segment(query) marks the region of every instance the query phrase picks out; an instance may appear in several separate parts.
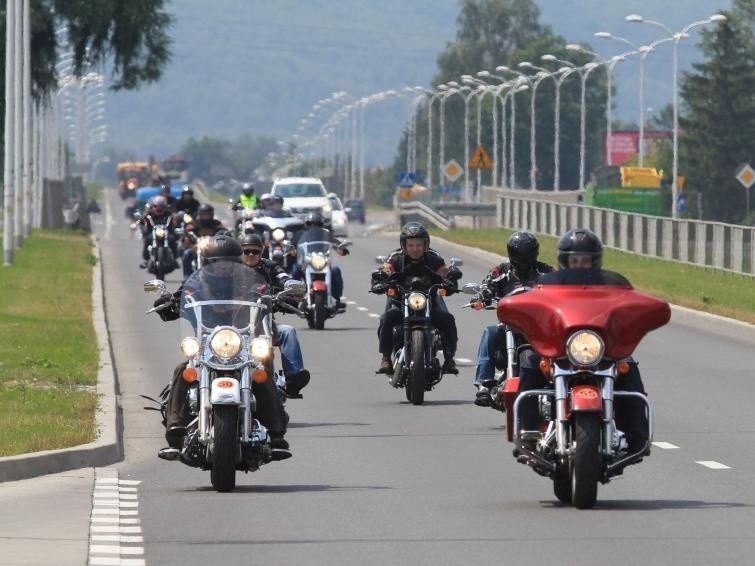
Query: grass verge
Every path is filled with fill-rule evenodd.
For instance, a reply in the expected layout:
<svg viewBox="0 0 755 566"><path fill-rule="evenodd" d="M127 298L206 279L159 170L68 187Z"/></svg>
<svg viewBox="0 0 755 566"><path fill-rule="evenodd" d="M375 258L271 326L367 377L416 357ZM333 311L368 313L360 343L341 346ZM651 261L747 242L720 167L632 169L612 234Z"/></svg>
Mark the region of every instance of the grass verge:
<svg viewBox="0 0 755 566"><path fill-rule="evenodd" d="M99 356L92 320L91 298L92 288L92 266L96 260L88 234L57 231L38 231L24 241L24 246L16 251L13 266L0 268L0 341L0 457L47 449L55 449L91 442L96 436L95 414L97 405L96 384Z"/></svg>
<svg viewBox="0 0 755 566"><path fill-rule="evenodd" d="M605 269L616 271L627 277L637 289L675 304L755 324L755 280L748 276L741 276L718 270L649 258L609 249L605 249L603 264ZM446 232L434 228L431 233L451 241L505 255L507 239L513 231L501 229L458 229ZM540 260L556 266L556 247L557 239L549 236L537 235L541 245Z"/></svg>

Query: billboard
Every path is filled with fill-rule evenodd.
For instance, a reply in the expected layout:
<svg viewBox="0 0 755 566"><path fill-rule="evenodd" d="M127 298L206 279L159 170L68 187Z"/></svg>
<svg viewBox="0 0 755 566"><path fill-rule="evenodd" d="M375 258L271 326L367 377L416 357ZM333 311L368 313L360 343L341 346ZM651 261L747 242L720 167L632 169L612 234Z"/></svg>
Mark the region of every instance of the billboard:
<svg viewBox="0 0 755 566"><path fill-rule="evenodd" d="M639 153L639 131L612 131L610 141L606 135L604 141L605 154L604 165L609 165L620 166L636 158ZM670 139L673 133L666 131L656 131L653 130L644 132L645 151L645 156L652 155L656 148L657 140Z"/></svg>

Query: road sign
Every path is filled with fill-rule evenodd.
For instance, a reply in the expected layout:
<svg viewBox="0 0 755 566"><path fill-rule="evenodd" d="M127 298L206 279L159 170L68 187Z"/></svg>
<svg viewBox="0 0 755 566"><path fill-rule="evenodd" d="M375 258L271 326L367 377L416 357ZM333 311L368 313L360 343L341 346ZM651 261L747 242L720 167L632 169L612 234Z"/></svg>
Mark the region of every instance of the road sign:
<svg viewBox="0 0 755 566"><path fill-rule="evenodd" d="M679 194L677 198L677 213L682 213L685 211L686 205L686 199L684 195L685 194Z"/></svg>
<svg viewBox="0 0 755 566"><path fill-rule="evenodd" d="M452 182L456 181L459 177L463 174L464 170L461 166L455 159L452 159L446 163L443 168L443 172L444 176Z"/></svg>
<svg viewBox="0 0 755 566"><path fill-rule="evenodd" d="M438 188L438 193L442 195L445 195L449 193L449 189L448 186L444 185L440 185Z"/></svg>
<svg viewBox="0 0 755 566"><path fill-rule="evenodd" d="M400 172L398 178L398 182L400 187L405 188L412 188L415 184L416 178L416 174L407 172Z"/></svg>
<svg viewBox="0 0 755 566"><path fill-rule="evenodd" d="M471 169L483 169L488 170L493 168L493 164L490 158L482 145L479 145L470 159L468 166Z"/></svg>
<svg viewBox="0 0 755 566"><path fill-rule="evenodd" d="M748 163L744 165L737 171L736 178L745 188L745 189L749 189L755 182L755 171Z"/></svg>

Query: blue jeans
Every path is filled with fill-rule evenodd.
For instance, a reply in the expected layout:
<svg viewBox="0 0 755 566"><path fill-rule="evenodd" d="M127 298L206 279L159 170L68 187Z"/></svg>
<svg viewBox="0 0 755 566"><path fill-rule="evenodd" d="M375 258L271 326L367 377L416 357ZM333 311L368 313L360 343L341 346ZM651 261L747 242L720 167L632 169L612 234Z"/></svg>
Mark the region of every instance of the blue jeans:
<svg viewBox="0 0 755 566"><path fill-rule="evenodd" d="M331 294L336 301L340 301L343 291L344 286L342 274L340 267L336 266L331 266ZM304 272L300 264L296 263L292 269L292 278L299 280L304 281Z"/></svg>
<svg viewBox="0 0 755 566"><path fill-rule="evenodd" d="M182 256L182 262L183 272L184 278L187 278L193 273L192 264L193 261L196 256L192 248L190 247L185 249Z"/></svg>
<svg viewBox="0 0 755 566"><path fill-rule="evenodd" d="M304 369L303 356L296 332L295 328L289 325L276 325L277 333L277 344L280 349L284 375L291 376Z"/></svg>
<svg viewBox="0 0 755 566"><path fill-rule="evenodd" d="M476 370L474 384L481 385L485 380L494 380L495 370L495 358L497 347L497 325L492 325L486 327L483 331L478 349Z"/></svg>

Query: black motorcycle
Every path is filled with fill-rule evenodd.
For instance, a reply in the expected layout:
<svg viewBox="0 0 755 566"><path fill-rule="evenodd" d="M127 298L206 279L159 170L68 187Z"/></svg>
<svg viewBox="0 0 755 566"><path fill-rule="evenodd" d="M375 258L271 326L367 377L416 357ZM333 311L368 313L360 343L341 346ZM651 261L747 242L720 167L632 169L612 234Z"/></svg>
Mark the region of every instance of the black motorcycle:
<svg viewBox="0 0 755 566"><path fill-rule="evenodd" d="M428 268L426 277L417 276L409 277L402 273L394 274L387 279L384 284L388 296L400 302L403 309L403 324L394 328L393 349L391 357L393 370L389 383L395 388L404 388L407 400L414 405L423 405L425 391L431 391L442 379L441 365L436 354L442 350L441 336L431 319L431 310L434 302L447 294L439 275ZM461 266L463 261L452 257L450 268ZM385 258L379 255L375 261L381 265L385 263ZM427 285L427 278L431 279L431 285Z"/></svg>
<svg viewBox="0 0 755 566"><path fill-rule="evenodd" d="M149 256L147 263L147 271L155 275L157 279L164 280L166 274L170 273L176 269L178 265L173 249L174 243L176 238L172 224L171 217L164 223L156 221L149 213L144 216L137 212L133 216L138 220L145 218L145 225L143 229L143 237L148 238L148 244L147 248Z"/></svg>

